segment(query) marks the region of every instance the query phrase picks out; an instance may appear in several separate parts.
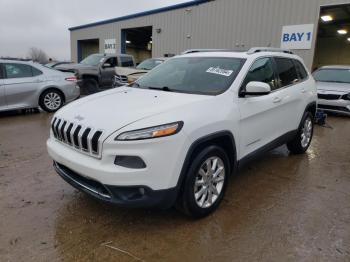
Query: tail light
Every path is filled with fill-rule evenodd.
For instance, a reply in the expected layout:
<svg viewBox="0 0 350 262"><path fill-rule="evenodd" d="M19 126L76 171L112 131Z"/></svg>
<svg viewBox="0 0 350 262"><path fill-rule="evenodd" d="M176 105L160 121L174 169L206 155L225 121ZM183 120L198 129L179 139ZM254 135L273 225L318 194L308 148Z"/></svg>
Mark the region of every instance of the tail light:
<svg viewBox="0 0 350 262"><path fill-rule="evenodd" d="M73 76L65 78L66 81L74 82L78 81L77 80L76 76Z"/></svg>

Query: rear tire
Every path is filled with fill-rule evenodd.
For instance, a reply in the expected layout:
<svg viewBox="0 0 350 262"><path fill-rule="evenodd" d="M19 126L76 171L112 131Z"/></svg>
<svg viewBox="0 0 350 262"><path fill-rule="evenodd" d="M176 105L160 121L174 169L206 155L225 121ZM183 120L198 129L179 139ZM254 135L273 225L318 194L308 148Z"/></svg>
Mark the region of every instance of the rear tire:
<svg viewBox="0 0 350 262"><path fill-rule="evenodd" d="M205 217L216 210L224 197L231 168L229 159L225 151L221 147L215 146L208 146L201 151L194 157L186 175L181 194L178 200L177 206L179 210L190 216L197 218Z"/></svg>
<svg viewBox="0 0 350 262"><path fill-rule="evenodd" d="M59 109L64 105L64 98L62 94L57 90L53 89L49 89L49 90L44 91L41 95L39 99L39 104L42 109L47 112L52 113L50 112L55 112Z"/></svg>
<svg viewBox="0 0 350 262"><path fill-rule="evenodd" d="M302 154L306 152L310 145L312 140L314 127L314 119L313 115L309 112L305 112L304 114L301 122L296 136L293 140L286 144L290 152L294 154Z"/></svg>
<svg viewBox="0 0 350 262"><path fill-rule="evenodd" d="M99 87L98 83L95 79L91 78L89 78L84 80L83 81L82 87L81 89L81 93L82 95L86 95L93 94L99 92Z"/></svg>

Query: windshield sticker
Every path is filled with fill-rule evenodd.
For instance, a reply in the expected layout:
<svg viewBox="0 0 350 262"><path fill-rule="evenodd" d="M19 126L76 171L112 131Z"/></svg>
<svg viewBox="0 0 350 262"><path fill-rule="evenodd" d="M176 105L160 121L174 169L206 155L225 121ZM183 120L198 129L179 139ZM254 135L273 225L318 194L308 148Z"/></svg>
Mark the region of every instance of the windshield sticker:
<svg viewBox="0 0 350 262"><path fill-rule="evenodd" d="M211 67L205 72L209 73L221 75L228 77L233 73L233 70L230 70L222 69L219 67Z"/></svg>

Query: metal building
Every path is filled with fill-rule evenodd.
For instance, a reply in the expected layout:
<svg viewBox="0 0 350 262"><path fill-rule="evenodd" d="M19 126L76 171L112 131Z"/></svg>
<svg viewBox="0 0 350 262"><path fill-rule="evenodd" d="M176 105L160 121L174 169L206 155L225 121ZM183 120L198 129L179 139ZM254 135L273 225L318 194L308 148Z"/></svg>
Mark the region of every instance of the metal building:
<svg viewBox="0 0 350 262"><path fill-rule="evenodd" d="M316 67L326 64L350 64L350 1L338 0L196 0L185 3L117 18L74 27L70 28L71 48L71 59L78 62L92 52L108 53L112 52L133 54L138 62L148 57L158 57L166 55L179 54L185 50L194 48L247 49L253 46L285 47L293 50L303 58L309 68Z"/></svg>

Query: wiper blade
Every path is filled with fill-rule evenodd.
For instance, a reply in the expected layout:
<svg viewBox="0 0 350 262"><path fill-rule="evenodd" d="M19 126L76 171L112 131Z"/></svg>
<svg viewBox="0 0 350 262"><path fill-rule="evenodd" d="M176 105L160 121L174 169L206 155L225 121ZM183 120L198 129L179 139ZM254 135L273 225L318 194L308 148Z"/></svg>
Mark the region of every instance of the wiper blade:
<svg viewBox="0 0 350 262"><path fill-rule="evenodd" d="M165 87L148 87L148 89L159 90L163 91L172 92L173 90L168 87L164 86Z"/></svg>

